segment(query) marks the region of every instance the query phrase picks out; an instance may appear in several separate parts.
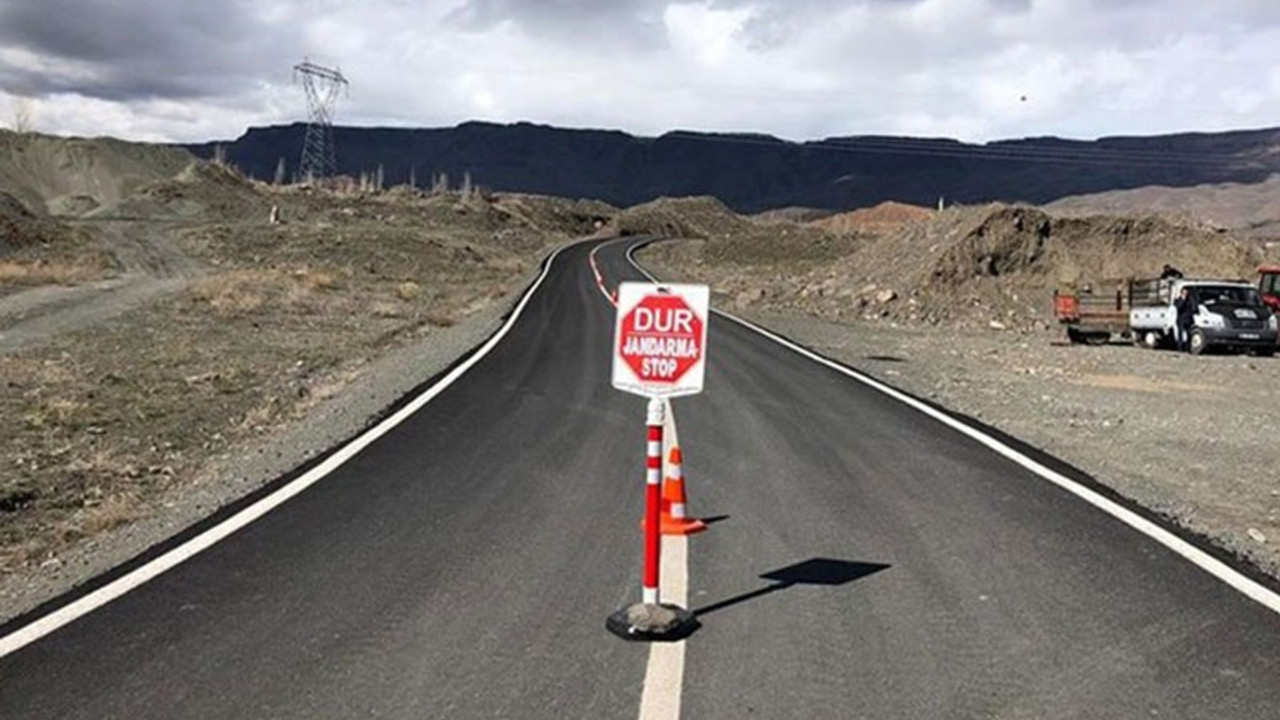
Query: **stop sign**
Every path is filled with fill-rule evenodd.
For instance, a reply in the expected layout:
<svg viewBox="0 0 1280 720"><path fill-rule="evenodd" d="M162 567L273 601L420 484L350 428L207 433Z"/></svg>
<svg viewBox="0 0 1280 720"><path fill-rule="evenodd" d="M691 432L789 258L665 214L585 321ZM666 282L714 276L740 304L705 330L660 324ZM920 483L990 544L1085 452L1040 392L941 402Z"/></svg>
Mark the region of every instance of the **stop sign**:
<svg viewBox="0 0 1280 720"><path fill-rule="evenodd" d="M619 289L614 351L613 384L620 389L651 397L667 397L701 392L705 370L706 317L710 291L705 286L623 283Z"/></svg>

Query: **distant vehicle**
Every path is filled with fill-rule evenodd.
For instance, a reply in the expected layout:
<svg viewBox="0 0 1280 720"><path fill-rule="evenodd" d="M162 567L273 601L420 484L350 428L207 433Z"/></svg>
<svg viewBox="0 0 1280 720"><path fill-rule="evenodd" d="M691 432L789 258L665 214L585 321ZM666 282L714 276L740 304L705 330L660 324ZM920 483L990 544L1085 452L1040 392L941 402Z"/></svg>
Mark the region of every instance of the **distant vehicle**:
<svg viewBox="0 0 1280 720"><path fill-rule="evenodd" d="M1274 314L1280 314L1280 264L1259 267L1259 291L1263 300L1271 309Z"/></svg>
<svg viewBox="0 0 1280 720"><path fill-rule="evenodd" d="M1259 289L1244 281L1185 278L1167 278L1163 279L1134 281L1129 288L1129 329L1136 342L1150 348L1175 347L1177 315L1175 302L1184 286L1188 290L1196 309L1188 339L1188 350L1197 355L1216 348L1240 351L1251 351L1258 355L1270 356L1276 352L1280 319L1263 301Z"/></svg>

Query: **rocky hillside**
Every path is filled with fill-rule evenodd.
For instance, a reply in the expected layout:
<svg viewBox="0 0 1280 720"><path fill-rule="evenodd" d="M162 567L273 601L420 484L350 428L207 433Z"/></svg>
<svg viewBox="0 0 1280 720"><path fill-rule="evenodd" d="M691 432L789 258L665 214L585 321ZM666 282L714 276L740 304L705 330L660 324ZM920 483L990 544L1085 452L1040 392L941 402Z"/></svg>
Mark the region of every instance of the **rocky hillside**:
<svg viewBox="0 0 1280 720"><path fill-rule="evenodd" d="M1234 183L1201 185L1184 188L1154 186L1062 198L1046 207L1056 214L1077 216L1102 213L1111 214L1152 213L1218 228L1229 229L1257 237L1280 238L1280 175L1273 175L1264 182L1251 184Z"/></svg>
<svg viewBox="0 0 1280 720"><path fill-rule="evenodd" d="M939 199L970 204L998 200L1040 203L1070 195L1153 185L1182 187L1205 183L1259 182L1280 169L1280 129L1152 137L1108 138L1087 142L1043 137L975 145L950 140L861 136L797 143L759 135L671 132L652 139L613 131L563 129L522 123L510 125L470 122L452 128L410 129L337 127L334 134L340 172L354 176L381 168L389 186L414 180L422 188L446 174L455 188L465 175L490 189L603 200L621 208L666 196L713 196L740 213L795 206L848 210L893 200L933 207ZM251 129L235 141L189 147L196 154L210 158L220 147L232 163L258 179L271 180L282 162L287 177L294 175L306 126L297 124Z"/></svg>
<svg viewBox="0 0 1280 720"><path fill-rule="evenodd" d="M661 244L649 251L666 268L688 268L689 280L709 282L722 301L742 309L794 310L836 320L884 319L956 324L960 327L1043 328L1051 322L1051 296L1056 287L1089 285L1097 291L1108 291L1126 278L1151 277L1167 262L1197 276L1250 277L1264 257L1262 245L1250 239L1154 217L1057 217L1028 206L992 205L949 208L882 234L843 235L799 225L785 233L780 225L759 225L756 231L721 233L690 242ZM815 246L831 249L818 263L805 259Z"/></svg>

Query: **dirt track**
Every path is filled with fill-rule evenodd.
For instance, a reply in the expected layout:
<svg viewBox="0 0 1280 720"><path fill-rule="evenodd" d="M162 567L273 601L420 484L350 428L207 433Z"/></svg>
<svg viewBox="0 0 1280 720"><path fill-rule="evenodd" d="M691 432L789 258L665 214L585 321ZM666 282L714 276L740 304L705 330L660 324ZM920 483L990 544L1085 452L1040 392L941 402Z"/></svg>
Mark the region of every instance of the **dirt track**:
<svg viewBox="0 0 1280 720"><path fill-rule="evenodd" d="M202 264L187 256L166 236L175 228L156 224L125 221L89 221L78 224L99 240L103 249L117 259L120 270L111 278L76 286L41 286L0 297L0 352L36 346L59 334L87 328L182 291L203 272Z"/></svg>

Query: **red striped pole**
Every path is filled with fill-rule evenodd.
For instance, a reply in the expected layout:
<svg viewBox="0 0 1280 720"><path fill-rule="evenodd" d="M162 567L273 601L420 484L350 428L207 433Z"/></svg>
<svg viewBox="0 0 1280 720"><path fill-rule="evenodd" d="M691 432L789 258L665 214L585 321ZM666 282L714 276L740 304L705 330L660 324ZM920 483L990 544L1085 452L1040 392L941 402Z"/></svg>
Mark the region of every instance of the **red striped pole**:
<svg viewBox="0 0 1280 720"><path fill-rule="evenodd" d="M646 505L644 528L645 549L643 579L643 604L659 604L660 553L660 516L664 411L664 403L659 398L651 398L648 405L647 424Z"/></svg>

